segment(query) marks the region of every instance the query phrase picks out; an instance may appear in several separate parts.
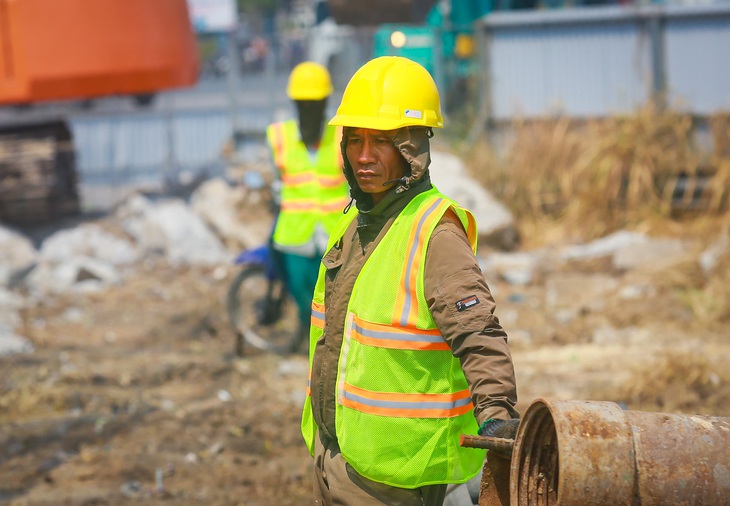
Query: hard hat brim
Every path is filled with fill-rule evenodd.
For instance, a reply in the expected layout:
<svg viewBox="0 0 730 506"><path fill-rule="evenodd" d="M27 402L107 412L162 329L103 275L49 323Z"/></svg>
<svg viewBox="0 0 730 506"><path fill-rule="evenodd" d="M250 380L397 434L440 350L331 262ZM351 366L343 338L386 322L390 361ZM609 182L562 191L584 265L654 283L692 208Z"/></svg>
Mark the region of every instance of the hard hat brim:
<svg viewBox="0 0 730 506"><path fill-rule="evenodd" d="M362 128L386 131L394 130L408 126L419 126L435 128L443 128L443 122L435 118L425 117L421 120L408 119L378 118L370 116L360 116L337 114L327 123L332 126L337 126L357 128Z"/></svg>

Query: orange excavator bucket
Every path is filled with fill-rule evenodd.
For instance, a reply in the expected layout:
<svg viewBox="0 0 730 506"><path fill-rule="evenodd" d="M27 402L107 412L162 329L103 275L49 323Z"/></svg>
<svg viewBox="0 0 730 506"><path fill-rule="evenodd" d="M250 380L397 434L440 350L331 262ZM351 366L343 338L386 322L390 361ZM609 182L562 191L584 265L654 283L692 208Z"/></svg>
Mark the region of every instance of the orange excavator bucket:
<svg viewBox="0 0 730 506"><path fill-rule="evenodd" d="M198 74L198 51L185 0L0 0L0 104L31 103L45 100L78 99L120 94L139 94L195 84Z"/></svg>

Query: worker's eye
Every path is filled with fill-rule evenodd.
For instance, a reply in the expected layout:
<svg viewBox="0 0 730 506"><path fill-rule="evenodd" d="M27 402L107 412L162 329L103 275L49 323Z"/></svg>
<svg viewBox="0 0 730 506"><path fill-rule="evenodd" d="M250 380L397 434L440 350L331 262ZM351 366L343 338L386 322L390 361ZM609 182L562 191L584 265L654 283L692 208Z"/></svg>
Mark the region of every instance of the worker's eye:
<svg viewBox="0 0 730 506"><path fill-rule="evenodd" d="M357 144L361 143L361 139L356 137L349 137L347 143L349 145Z"/></svg>

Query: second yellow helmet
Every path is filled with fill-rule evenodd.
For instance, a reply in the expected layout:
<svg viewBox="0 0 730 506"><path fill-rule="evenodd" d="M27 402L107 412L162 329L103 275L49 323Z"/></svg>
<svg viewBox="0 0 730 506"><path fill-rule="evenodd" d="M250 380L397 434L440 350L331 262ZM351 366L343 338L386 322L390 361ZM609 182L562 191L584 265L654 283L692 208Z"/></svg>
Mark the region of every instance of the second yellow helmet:
<svg viewBox="0 0 730 506"><path fill-rule="evenodd" d="M443 127L439 93L433 78L423 66L407 58L395 56L383 56L371 60L365 64L353 75L344 92L342 100L336 114L329 124L342 126L380 130L392 130L407 126L420 126L436 128Z"/></svg>
<svg viewBox="0 0 730 506"><path fill-rule="evenodd" d="M321 100L329 96L333 91L330 74L326 67L316 62L302 62L295 66L290 74L287 87L287 94L291 100Z"/></svg>

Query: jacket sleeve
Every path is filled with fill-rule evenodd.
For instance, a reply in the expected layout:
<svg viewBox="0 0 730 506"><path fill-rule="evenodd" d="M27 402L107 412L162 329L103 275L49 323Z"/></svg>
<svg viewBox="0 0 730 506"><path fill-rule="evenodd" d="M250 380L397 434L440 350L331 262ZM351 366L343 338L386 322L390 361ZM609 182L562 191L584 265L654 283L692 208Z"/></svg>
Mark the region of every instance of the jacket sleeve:
<svg viewBox="0 0 730 506"><path fill-rule="evenodd" d="M494 313L496 305L477 260L471 249L465 232L457 218L448 213L437 226L431 238L427 252L424 277L425 296L436 324L452 351L453 355L459 359L470 389L476 417L479 424L490 418L501 419L518 418L519 414L515 407L517 400L515 374L506 334Z"/></svg>

